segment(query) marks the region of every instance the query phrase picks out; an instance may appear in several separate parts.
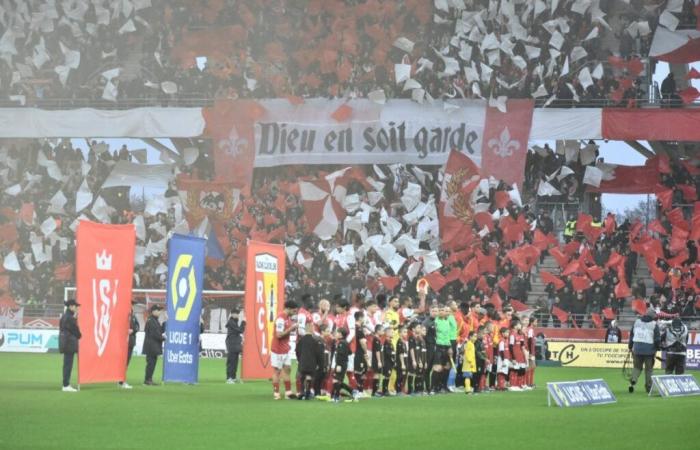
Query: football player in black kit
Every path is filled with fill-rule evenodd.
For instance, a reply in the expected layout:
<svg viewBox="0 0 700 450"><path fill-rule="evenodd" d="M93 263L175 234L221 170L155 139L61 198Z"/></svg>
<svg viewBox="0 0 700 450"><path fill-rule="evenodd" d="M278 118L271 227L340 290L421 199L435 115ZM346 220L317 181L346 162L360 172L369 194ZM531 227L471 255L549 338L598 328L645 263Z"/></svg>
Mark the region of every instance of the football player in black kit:
<svg viewBox="0 0 700 450"><path fill-rule="evenodd" d="M372 350L371 367L373 372L372 389L372 397L381 397L381 393L378 392L379 386L379 377L383 370L383 347L382 349L384 332L383 325L379 324L375 326L374 334L372 336Z"/></svg>

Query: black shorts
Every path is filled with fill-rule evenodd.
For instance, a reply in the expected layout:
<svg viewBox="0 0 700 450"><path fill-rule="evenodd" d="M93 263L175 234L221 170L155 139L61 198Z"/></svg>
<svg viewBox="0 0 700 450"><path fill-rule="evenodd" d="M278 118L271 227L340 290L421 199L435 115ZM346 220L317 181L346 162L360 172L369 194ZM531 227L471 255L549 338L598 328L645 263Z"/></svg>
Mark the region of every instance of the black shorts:
<svg viewBox="0 0 700 450"><path fill-rule="evenodd" d="M434 358L433 365L437 365L446 366L450 362L449 354L450 346L448 345L442 346L444 345L436 345L435 353Z"/></svg>
<svg viewBox="0 0 700 450"><path fill-rule="evenodd" d="M334 381L335 380L339 382L342 382L345 377L347 369L347 367L345 366L340 366L341 370L337 372L337 366L336 368L333 372Z"/></svg>
<svg viewBox="0 0 700 450"><path fill-rule="evenodd" d="M380 368L379 366L379 362L380 362L376 356L376 354L373 354L372 360L371 363L371 368L373 372L378 373L382 370Z"/></svg>
<svg viewBox="0 0 700 450"><path fill-rule="evenodd" d="M385 377L386 377L390 376L393 369L393 364L386 364L383 366L382 373Z"/></svg>

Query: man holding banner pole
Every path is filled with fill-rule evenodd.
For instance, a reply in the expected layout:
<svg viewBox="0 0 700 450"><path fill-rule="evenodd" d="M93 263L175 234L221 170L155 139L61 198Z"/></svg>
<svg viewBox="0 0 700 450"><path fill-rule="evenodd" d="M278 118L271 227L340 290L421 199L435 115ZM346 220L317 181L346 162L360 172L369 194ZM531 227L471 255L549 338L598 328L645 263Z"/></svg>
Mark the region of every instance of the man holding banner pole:
<svg viewBox="0 0 700 450"><path fill-rule="evenodd" d="M157 384L153 382L153 376L157 362L158 356L162 354L162 344L164 340L164 336L158 319L162 310L161 306L155 304L150 307L150 314L147 320L145 328L145 333L142 352L146 357L146 364L144 384L152 386Z"/></svg>
<svg viewBox="0 0 700 450"><path fill-rule="evenodd" d="M136 334L140 328L138 321L134 313L133 307L134 303L132 300L132 306L130 314L129 323L128 347L127 358L127 370L131 359L136 342ZM123 381L119 383L120 387L127 389L132 389L132 386L127 383L126 378L126 373Z"/></svg>

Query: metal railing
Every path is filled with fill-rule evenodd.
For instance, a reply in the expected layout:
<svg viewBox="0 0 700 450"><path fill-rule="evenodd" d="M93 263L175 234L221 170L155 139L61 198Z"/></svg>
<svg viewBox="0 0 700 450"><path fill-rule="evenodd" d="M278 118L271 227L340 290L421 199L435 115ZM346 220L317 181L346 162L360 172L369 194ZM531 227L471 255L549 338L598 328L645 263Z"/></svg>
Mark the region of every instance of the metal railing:
<svg viewBox="0 0 700 450"><path fill-rule="evenodd" d="M212 106L216 101L228 99L221 97L207 97L200 94L168 97L135 98L121 99L114 102L100 99L53 98L47 99L28 98L23 101L6 99L0 99L0 108L19 107L34 107L44 109L69 109L84 108L107 109L128 109L142 107L201 107ZM579 102L568 100L555 102L545 107L550 108L597 108L622 107L618 104L608 99L592 99ZM634 99L638 108L662 108L661 101L647 98ZM682 108L700 108L700 100L692 103L678 106ZM544 109L547 99L542 98L535 101L535 107Z"/></svg>
<svg viewBox="0 0 700 450"><path fill-rule="evenodd" d="M193 97L174 97L172 98L141 98L121 99L113 102L105 100L62 98L48 99L27 99L23 104L18 101L14 101L5 99L0 99L0 108L31 107L50 110L65 110L81 108L107 109L114 110L130 109L144 107L205 107L212 106L217 99L213 98Z"/></svg>
<svg viewBox="0 0 700 450"><path fill-rule="evenodd" d="M536 312L532 314L538 319L538 326L545 328L555 328L574 329L578 328L589 329L597 328L593 322L590 313L582 314L569 314L569 318L568 322L562 323L554 315L544 313ZM629 328L639 316L638 314L631 312L625 312L617 314L615 319L619 324ZM700 327L700 316L694 315L692 316L680 316L681 320L690 328L696 329ZM604 327L608 325L611 321L606 319L599 313L603 322ZM662 320L672 320L670 319L659 319Z"/></svg>

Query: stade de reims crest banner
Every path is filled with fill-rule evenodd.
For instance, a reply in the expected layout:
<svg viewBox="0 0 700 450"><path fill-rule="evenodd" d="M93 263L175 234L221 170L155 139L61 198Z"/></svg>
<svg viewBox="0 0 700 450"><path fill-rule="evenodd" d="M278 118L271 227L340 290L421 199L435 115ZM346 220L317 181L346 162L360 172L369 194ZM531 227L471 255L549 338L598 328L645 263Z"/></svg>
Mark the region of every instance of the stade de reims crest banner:
<svg viewBox="0 0 700 450"><path fill-rule="evenodd" d="M125 380L127 362L129 318L131 307L135 244L135 229L133 224L121 225L112 225L80 221L77 232L76 266L77 300L81 307L78 317L78 322L82 335L79 343L78 384L121 381Z"/></svg>
<svg viewBox="0 0 700 450"><path fill-rule="evenodd" d="M169 239L167 292L166 296L167 314L166 337L164 345L163 381L189 383L196 383L198 379L200 321L202 305L201 296L202 292L205 260L206 239L176 234Z"/></svg>
<svg viewBox="0 0 700 450"><path fill-rule="evenodd" d="M274 331L274 321L276 316L282 312L285 299L285 246L254 241L248 241L247 248L247 269L245 291L245 310L247 325L245 331L243 354L242 377L248 379L257 379L268 378L272 375L271 358L271 343Z"/></svg>

